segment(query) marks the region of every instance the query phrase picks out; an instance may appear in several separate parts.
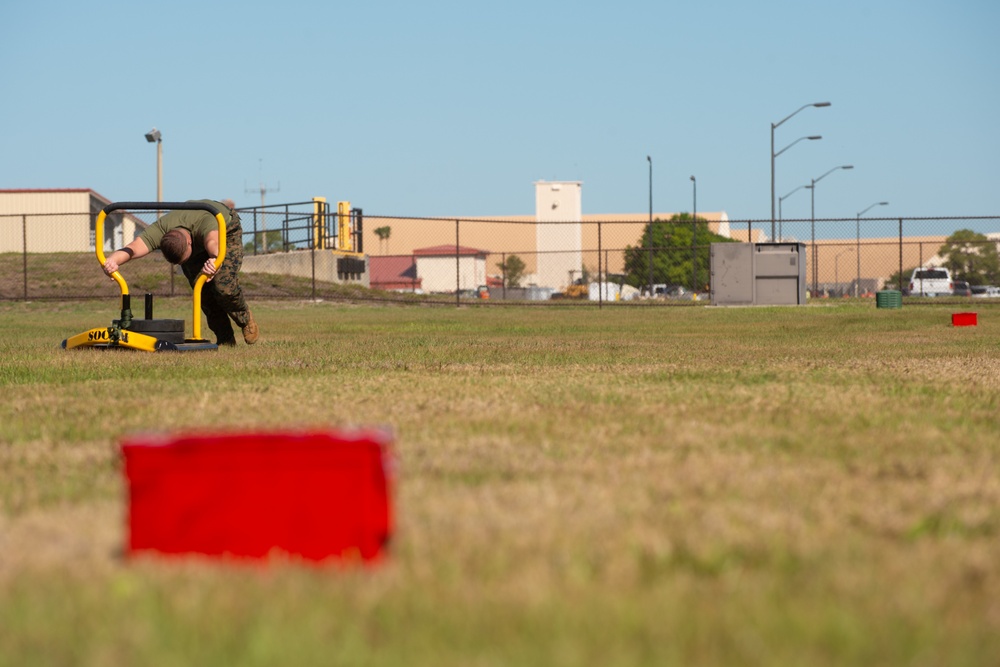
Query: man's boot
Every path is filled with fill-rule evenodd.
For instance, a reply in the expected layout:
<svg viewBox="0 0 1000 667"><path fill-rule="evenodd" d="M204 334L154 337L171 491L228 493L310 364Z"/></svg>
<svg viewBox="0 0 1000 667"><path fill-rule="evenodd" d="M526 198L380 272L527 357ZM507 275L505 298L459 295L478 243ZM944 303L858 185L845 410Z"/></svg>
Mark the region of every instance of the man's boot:
<svg viewBox="0 0 1000 667"><path fill-rule="evenodd" d="M248 311L248 319L246 325L242 327L242 333L246 344L251 345L257 342L259 335L259 330L257 325L251 312Z"/></svg>

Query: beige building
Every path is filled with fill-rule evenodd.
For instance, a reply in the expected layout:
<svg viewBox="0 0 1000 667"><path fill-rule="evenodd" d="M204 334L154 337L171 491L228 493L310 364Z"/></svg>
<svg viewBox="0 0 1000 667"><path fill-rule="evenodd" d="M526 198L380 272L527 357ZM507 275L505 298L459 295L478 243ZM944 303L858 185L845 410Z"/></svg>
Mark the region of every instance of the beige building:
<svg viewBox="0 0 1000 667"><path fill-rule="evenodd" d="M416 249L413 252L416 268L416 274L421 282L422 289L427 293L454 292L457 278L459 290L474 290L478 287L486 284L486 253L474 248L459 246L456 262L456 249L454 245L443 245Z"/></svg>
<svg viewBox="0 0 1000 667"><path fill-rule="evenodd" d="M364 247L384 256L415 255L416 250L423 247L451 246L451 285L454 290L454 246L477 249L482 255L486 275L500 276L499 264L511 255L517 255L525 264L524 286L531 284L561 290L581 276L584 270L590 273L621 273L624 269L624 250L629 246L637 246L649 221L649 213L625 214L582 214L582 184L577 181L539 181L535 183L535 216L506 216L501 219L481 218L434 219L365 217ZM726 212L698 212L698 219L706 221L711 232L746 242L749 229L731 229ZM381 242L373 230L390 226L391 232L388 242ZM654 219L669 220L675 213L653 213ZM750 241L760 241L758 230L753 230Z"/></svg>
<svg viewBox="0 0 1000 667"><path fill-rule="evenodd" d="M876 278L878 288L882 288L886 279L900 270L900 263L904 272L919 266L942 266L946 260L937 253L948 237L943 235L905 236L901 244L899 237L867 238L843 240L818 240L814 249L806 242L806 252L809 269L806 278L810 286L814 278L821 284L827 283L842 284L855 281ZM814 257L816 269L815 276L812 269Z"/></svg>
<svg viewBox="0 0 1000 667"><path fill-rule="evenodd" d="M0 190L0 252L95 252L95 223L100 210L113 202L90 189L20 189L16 190ZM107 217L104 227L103 249L108 252L133 240L138 232L146 226L141 220L125 212L115 212Z"/></svg>

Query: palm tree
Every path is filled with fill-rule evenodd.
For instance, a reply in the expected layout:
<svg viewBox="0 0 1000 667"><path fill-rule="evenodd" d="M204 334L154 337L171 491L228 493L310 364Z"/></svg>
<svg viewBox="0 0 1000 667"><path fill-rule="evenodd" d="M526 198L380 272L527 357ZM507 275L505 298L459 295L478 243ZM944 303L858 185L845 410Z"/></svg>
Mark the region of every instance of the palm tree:
<svg viewBox="0 0 1000 667"><path fill-rule="evenodd" d="M391 226L383 226L373 230L380 240L380 246L384 241L384 248L381 254L387 254L388 250L388 241L390 237L391 233Z"/></svg>

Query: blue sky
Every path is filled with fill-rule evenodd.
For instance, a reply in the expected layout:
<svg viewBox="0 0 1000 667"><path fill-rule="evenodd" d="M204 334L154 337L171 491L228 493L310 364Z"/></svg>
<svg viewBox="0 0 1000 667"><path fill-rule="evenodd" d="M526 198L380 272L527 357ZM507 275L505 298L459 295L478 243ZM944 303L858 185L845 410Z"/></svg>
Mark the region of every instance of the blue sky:
<svg viewBox="0 0 1000 667"><path fill-rule="evenodd" d="M142 137L155 125L164 135L164 200L232 197L242 206L260 203L260 185L268 186L267 203L347 199L370 215L452 216L532 214L535 180L581 180L586 214L644 212L649 206L648 154L653 159L653 198L656 211L690 211L695 174L699 211L725 210L732 219L770 218L770 126L808 102L831 101L831 108L807 108L776 130L776 150L812 133L824 139L800 142L777 158L777 197L841 164L855 166L826 176L816 190L816 217L851 217L874 202L890 201L870 216L1000 215L1000 85L999 3L994 0L843 0L839 2L651 1L589 2L507 0L503 3L371 0L364 2L71 2L6 2L0 12L0 85L4 98L0 140L0 188L92 188L113 200L156 200L155 148ZM784 201L784 218L809 217L810 194L805 189Z"/></svg>

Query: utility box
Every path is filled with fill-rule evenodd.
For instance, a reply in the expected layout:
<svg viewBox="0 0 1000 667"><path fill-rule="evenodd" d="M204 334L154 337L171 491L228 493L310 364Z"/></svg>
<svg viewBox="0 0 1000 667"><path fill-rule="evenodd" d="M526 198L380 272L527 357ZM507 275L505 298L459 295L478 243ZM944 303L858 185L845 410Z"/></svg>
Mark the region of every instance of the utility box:
<svg viewBox="0 0 1000 667"><path fill-rule="evenodd" d="M806 303L806 284L805 243L762 243L756 244L718 243L711 245L710 259L711 271L711 301L713 305L798 305Z"/></svg>
<svg viewBox="0 0 1000 667"><path fill-rule="evenodd" d="M806 303L805 245L801 243L763 243L754 245L754 305L798 305Z"/></svg>
<svg viewBox="0 0 1000 667"><path fill-rule="evenodd" d="M754 293L753 264L754 256L752 244L746 243L712 243L710 249L711 305L754 305Z"/></svg>

